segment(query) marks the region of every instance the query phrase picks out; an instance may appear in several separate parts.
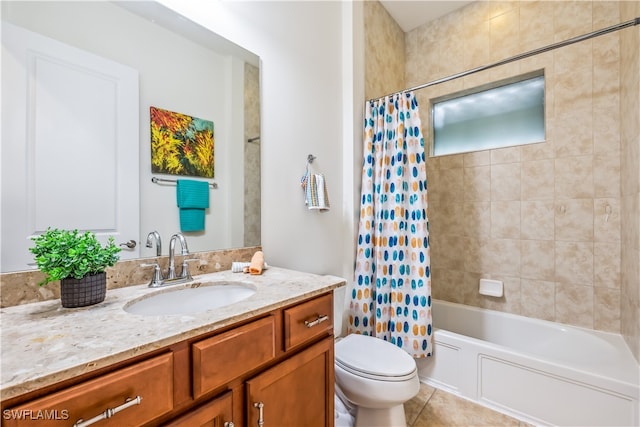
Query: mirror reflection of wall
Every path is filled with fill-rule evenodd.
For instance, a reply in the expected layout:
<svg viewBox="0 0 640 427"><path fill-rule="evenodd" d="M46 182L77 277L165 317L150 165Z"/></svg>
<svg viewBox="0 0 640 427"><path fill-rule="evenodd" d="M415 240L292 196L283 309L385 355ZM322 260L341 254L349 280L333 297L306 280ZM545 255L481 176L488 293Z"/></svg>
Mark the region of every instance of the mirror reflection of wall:
<svg viewBox="0 0 640 427"><path fill-rule="evenodd" d="M261 183L260 178L260 107L259 68L253 65L245 64L245 93L244 108L245 130L244 173L245 180L244 217L244 246L260 246L261 227L260 216L261 196L260 187Z"/></svg>
<svg viewBox="0 0 640 427"><path fill-rule="evenodd" d="M166 242L179 228L175 186L151 183L149 107L153 106L213 121L215 144L215 179L219 189L211 190L204 232L186 234L191 252L260 245L260 142L248 143L247 139L260 136L259 83L259 58L154 2L69 2L47 1L42 2L2 1L2 19L53 39L136 69L139 73L139 139L130 143L139 145L140 236L121 236L123 240L137 239L141 257L154 256L154 250L143 247L147 233L157 229ZM11 107L11 100L2 96L3 110ZM2 230L15 226L6 222L3 215ZM5 242L3 233L3 254L13 243ZM3 186L11 181L11 177L3 177ZM18 268L6 270L3 264L1 272L22 270ZM161 175L162 178L178 179L173 175ZM25 229L27 235L39 230ZM252 101L252 105L245 105L245 99ZM122 216L128 213L124 206Z"/></svg>

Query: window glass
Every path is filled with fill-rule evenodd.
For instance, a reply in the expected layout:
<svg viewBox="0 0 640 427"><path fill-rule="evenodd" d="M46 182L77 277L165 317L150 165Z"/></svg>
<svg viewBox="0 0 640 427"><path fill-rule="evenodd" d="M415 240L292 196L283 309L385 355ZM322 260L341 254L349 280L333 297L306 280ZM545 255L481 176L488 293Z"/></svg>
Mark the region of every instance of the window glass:
<svg viewBox="0 0 640 427"><path fill-rule="evenodd" d="M484 87L465 91L431 100L432 110L432 156L438 156L541 142L545 140L544 109L544 76L538 71L535 76L528 75L519 77L517 82L510 78L509 83L501 82L493 84L490 88Z"/></svg>

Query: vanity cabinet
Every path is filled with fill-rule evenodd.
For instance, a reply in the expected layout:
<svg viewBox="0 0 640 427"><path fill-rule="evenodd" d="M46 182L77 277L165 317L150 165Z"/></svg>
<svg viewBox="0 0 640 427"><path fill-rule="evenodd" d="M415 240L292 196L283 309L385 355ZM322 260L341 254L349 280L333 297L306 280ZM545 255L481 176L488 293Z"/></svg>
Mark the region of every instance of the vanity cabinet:
<svg viewBox="0 0 640 427"><path fill-rule="evenodd" d="M79 426L207 426L226 427L253 426L257 427L316 426L333 426L334 379L333 328L333 293L328 293L264 313L205 335L195 337L156 351L148 358L138 356L133 363L121 362L112 371L97 376L65 381L64 385L50 387L10 401L3 405L2 426L69 426L81 420ZM44 413L48 419L35 417ZM105 419L92 418L106 414Z"/></svg>
<svg viewBox="0 0 640 427"><path fill-rule="evenodd" d="M95 419L96 426L141 426L173 410L173 357L171 353L166 353L113 372L28 402L3 411L3 425L14 427L46 425L51 426L92 425L91 420L104 414L105 419Z"/></svg>

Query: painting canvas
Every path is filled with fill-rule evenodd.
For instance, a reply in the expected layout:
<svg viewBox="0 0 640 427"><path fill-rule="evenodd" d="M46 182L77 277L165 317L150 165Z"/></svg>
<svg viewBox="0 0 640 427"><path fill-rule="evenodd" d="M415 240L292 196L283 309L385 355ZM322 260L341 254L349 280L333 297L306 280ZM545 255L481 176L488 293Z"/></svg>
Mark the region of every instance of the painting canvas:
<svg viewBox="0 0 640 427"><path fill-rule="evenodd" d="M152 172L166 174L214 178L214 123L210 121L151 106L150 110L151 142L151 156Z"/></svg>

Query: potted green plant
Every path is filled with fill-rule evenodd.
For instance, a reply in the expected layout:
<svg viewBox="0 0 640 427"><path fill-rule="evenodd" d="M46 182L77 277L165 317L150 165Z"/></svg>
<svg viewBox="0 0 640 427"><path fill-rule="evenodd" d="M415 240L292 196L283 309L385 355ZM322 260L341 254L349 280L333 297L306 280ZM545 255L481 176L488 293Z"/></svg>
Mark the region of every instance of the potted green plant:
<svg viewBox="0 0 640 427"><path fill-rule="evenodd" d="M101 302L106 298L106 268L114 265L119 259L120 248L116 246L112 236L104 246L100 244L94 233L87 231L82 233L77 230L63 230L48 228L45 233L32 238L36 245L29 250L34 254L37 266L46 276L44 280L38 284L41 286L59 280L60 284L62 306L70 308L87 306Z"/></svg>

